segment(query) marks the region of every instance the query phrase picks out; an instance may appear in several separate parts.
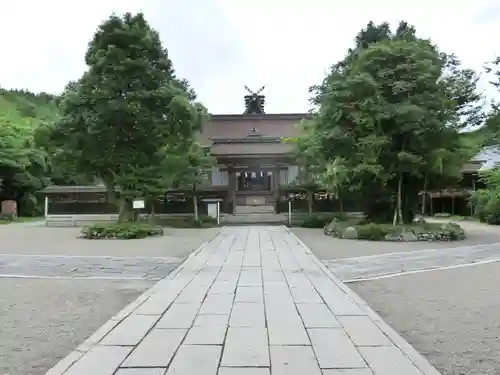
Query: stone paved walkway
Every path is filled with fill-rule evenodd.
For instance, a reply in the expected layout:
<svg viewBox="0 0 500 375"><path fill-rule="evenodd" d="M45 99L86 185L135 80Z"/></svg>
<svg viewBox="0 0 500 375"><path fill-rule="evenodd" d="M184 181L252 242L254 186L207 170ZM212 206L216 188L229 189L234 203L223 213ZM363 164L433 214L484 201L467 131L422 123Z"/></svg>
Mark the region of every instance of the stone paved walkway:
<svg viewBox="0 0 500 375"><path fill-rule="evenodd" d="M337 277L346 282L350 282L384 275L388 275L447 267L451 267L470 264L500 261L500 243L495 243L491 244L470 246L461 246L446 248L391 253L323 261L327 266Z"/></svg>
<svg viewBox="0 0 500 375"><path fill-rule="evenodd" d="M406 342L380 319L365 303L332 275L293 234L283 227L234 227L223 229L215 239L193 253L179 269L160 282L113 318L78 348L46 374L49 375L200 375L402 375L439 374L436 370Z"/></svg>
<svg viewBox="0 0 500 375"><path fill-rule="evenodd" d="M46 255L32 255L0 254L0 277L68 278L75 279L97 278L102 279L133 279L160 280L165 277L182 262L182 258L174 257L119 257L97 256L68 256Z"/></svg>

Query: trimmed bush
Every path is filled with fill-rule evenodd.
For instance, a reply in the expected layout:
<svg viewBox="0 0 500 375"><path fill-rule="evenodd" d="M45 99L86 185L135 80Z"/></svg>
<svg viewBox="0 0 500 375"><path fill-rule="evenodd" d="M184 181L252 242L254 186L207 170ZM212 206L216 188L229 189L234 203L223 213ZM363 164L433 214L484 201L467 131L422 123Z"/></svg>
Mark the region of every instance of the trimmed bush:
<svg viewBox="0 0 500 375"><path fill-rule="evenodd" d="M382 226L374 223L368 223L370 224L360 225L356 226L357 232L357 239L363 240L376 241L380 241L384 240L386 235L388 234L388 230Z"/></svg>
<svg viewBox="0 0 500 375"><path fill-rule="evenodd" d="M210 216L203 215L199 215L198 220L195 220L193 216L185 216L175 217L161 218L155 219L156 223L162 226L174 228L209 228L217 226L217 219Z"/></svg>
<svg viewBox="0 0 500 375"><path fill-rule="evenodd" d="M153 236L159 236L163 235L163 228L144 223L127 223L119 224L115 223L111 224L105 223L107 224L98 223L100 224L94 224L83 228L81 233L83 238L88 239L138 239Z"/></svg>
<svg viewBox="0 0 500 375"><path fill-rule="evenodd" d="M442 224L434 223L421 223L409 225L401 225L393 226L390 224L383 224L360 222L362 223L342 222L333 221L325 227L324 233L338 238L377 241L399 241L403 242L422 241L453 241L464 240L466 236L465 232L459 224L451 222Z"/></svg>
<svg viewBox="0 0 500 375"><path fill-rule="evenodd" d="M309 228L324 228L327 224L331 222L332 219L327 217L309 216L311 217L307 217L305 220L304 219L300 225L300 227Z"/></svg>
<svg viewBox="0 0 500 375"><path fill-rule="evenodd" d="M340 214L331 214L329 215L316 215L310 216L304 219L298 226L306 228L324 228L329 225L332 221L335 222L343 222L348 219Z"/></svg>

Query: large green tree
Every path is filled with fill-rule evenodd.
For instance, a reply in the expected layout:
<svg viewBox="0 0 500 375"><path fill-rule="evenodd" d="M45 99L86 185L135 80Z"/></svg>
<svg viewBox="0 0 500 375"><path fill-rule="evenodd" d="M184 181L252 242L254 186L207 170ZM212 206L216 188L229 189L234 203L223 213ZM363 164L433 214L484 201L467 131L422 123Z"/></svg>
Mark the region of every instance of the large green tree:
<svg viewBox="0 0 500 375"><path fill-rule="evenodd" d="M110 199L119 206L121 222L129 218L131 202L134 197L149 195L157 189L157 181L162 179L160 174L165 162L174 150L182 149L181 145L192 142L193 134L200 129L206 112L201 106L194 103L195 95L185 81L176 76L167 51L162 45L159 34L145 21L143 14L126 14L122 17L114 15L100 25L88 47L85 58L88 69L78 81L70 83L65 90L61 103L62 116L50 137L61 151L60 156L79 173L88 176L95 176L105 184Z"/></svg>
<svg viewBox="0 0 500 375"><path fill-rule="evenodd" d="M388 24L375 25L371 23L357 35L355 46L343 60L333 66L321 85L313 87L313 103L318 106L314 118L314 150L318 160L330 167L322 173L331 174L332 169L343 172L336 175L337 184L348 182L350 190L364 200L365 213L372 219L388 220L388 206L393 207L392 216L394 224L410 220L418 204L418 191L422 189L421 183L427 174L458 175L463 162L471 156L471 150L466 150L461 143L459 133L468 123L481 121L480 97L476 92L477 78L473 71L461 69L459 61L453 56L443 54L430 41L416 37L414 28L402 21L395 33L391 33ZM440 163L447 168L435 168Z"/></svg>
<svg viewBox="0 0 500 375"><path fill-rule="evenodd" d="M41 206L37 201L35 193L49 182L50 175L49 170L49 155L41 144L36 142L36 133L44 121L50 121L56 116L57 110L54 96L45 93L37 94L22 90L14 90L0 89L0 201L8 199L17 201L19 214L26 216L39 215Z"/></svg>

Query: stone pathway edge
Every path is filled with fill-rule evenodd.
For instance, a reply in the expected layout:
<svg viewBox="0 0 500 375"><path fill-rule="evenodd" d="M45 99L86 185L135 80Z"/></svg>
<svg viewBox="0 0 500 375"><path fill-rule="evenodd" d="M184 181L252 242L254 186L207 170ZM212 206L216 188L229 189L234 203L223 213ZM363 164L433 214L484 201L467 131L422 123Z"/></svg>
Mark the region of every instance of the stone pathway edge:
<svg viewBox="0 0 500 375"><path fill-rule="evenodd" d="M287 227L286 229L289 233L306 252L311 256L313 260L324 273L331 280L345 293L354 300L354 301L378 327L408 358L424 375L441 375L441 373L431 365L429 361L382 319L382 317L369 306L362 298L339 279L328 269L328 267L315 256L307 245Z"/></svg>
<svg viewBox="0 0 500 375"><path fill-rule="evenodd" d="M159 281L126 306L120 311L106 322L81 344L75 349L53 366L45 375L63 375L67 370L90 350L94 346L100 341L111 331L141 305L160 288L160 286L176 276L181 271L188 260L196 255L200 252L210 243L220 236L220 231L214 237L204 242L187 256L183 260L176 269L171 272L167 277Z"/></svg>

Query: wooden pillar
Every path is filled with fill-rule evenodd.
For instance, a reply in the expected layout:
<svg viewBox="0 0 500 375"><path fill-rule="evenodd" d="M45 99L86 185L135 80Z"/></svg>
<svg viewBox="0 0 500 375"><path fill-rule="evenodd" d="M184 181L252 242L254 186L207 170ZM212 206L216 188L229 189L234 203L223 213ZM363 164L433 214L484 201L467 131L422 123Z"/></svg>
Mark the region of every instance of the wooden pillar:
<svg viewBox="0 0 500 375"><path fill-rule="evenodd" d="M232 167L228 167L228 192L227 205L227 209L229 213L234 213L235 206L236 190L236 174L233 168Z"/></svg>
<svg viewBox="0 0 500 375"><path fill-rule="evenodd" d="M275 199L275 213L278 214L279 212L279 196L280 176L280 166L276 165L273 171L273 195Z"/></svg>

